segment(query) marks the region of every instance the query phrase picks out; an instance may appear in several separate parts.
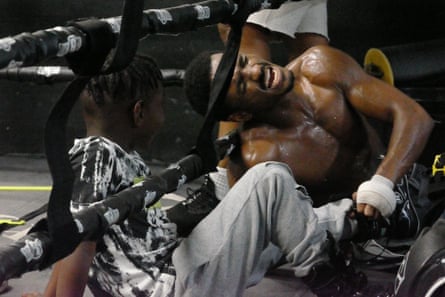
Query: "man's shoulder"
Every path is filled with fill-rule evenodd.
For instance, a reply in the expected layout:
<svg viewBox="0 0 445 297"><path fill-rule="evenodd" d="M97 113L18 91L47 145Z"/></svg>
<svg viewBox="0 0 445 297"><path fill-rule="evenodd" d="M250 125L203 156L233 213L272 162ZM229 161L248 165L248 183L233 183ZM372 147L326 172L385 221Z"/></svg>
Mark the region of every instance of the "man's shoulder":
<svg viewBox="0 0 445 297"><path fill-rule="evenodd" d="M357 62L349 55L341 50L331 46L322 45L318 45L310 48L288 65L289 69L293 71L299 71L304 76L311 78L318 78L329 81L338 79L348 75L348 71L357 69Z"/></svg>
<svg viewBox="0 0 445 297"><path fill-rule="evenodd" d="M329 45L315 45L306 50L301 56L306 55L314 55L322 57L325 55L346 55L346 53L340 49Z"/></svg>
<svg viewBox="0 0 445 297"><path fill-rule="evenodd" d="M338 61L343 61L344 59L349 60L353 58L345 52L340 49L327 45L317 45L312 47L311 47L294 60L295 61L301 60L301 62L306 61L320 61L324 64L328 65L330 64L334 64Z"/></svg>

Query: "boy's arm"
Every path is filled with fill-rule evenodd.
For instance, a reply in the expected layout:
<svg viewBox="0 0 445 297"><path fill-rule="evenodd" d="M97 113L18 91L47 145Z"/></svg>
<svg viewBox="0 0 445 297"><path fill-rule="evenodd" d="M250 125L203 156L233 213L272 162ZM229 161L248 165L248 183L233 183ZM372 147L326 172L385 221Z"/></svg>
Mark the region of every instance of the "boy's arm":
<svg viewBox="0 0 445 297"><path fill-rule="evenodd" d="M57 262L54 267L48 284L43 297L81 297L84 293L88 278L88 271L92 261L96 252L96 243L91 241L84 241L78 246L72 254Z"/></svg>

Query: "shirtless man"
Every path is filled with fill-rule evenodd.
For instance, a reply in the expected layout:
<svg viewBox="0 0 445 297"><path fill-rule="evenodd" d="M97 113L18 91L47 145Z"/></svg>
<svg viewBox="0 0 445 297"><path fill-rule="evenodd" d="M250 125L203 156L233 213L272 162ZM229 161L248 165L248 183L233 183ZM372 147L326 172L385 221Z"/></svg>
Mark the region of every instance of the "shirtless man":
<svg viewBox="0 0 445 297"><path fill-rule="evenodd" d="M366 74L352 58L339 50L326 46L314 46L284 67L276 65L252 55L240 54L236 65L223 110L219 112L219 120L242 121L240 149L232 153L228 166L229 183L233 185L247 169L261 162L272 160L289 164L296 182L307 187L315 205L321 205L329 201L329 194L357 192L357 211L371 217L376 217L380 214L387 217L394 211L396 203L393 186L410 168L422 152L433 126L433 121L423 108L412 99L388 84ZM189 65L185 80L186 94L196 110L204 115L208 102L209 88L193 88L196 81L207 81L209 85L222 55L203 53ZM380 152L372 136L372 130L364 117L375 119L392 125L392 130L386 152Z"/></svg>
<svg viewBox="0 0 445 297"><path fill-rule="evenodd" d="M290 1L284 3L277 9L265 9L252 13L248 18L242 29L242 36L239 47L239 52L246 54L253 54L266 60L272 61L272 50L271 43L282 43L286 54L287 62L291 61L297 57L310 47L317 45L329 45L328 29L327 0L304 0L296 2ZM239 126L234 122L221 122L219 125L219 136L223 136ZM221 23L218 26L218 31L221 39L226 45L230 29L230 25ZM219 167L226 167L226 158L219 163Z"/></svg>
<svg viewBox="0 0 445 297"><path fill-rule="evenodd" d="M270 43L282 43L286 58L290 62L310 47L317 45L329 45L328 29L327 0L303 0L296 2L289 1L284 3L277 9L263 9L249 15L242 29L242 34L239 46L239 52L245 54L253 54L265 60L272 61L273 49ZM201 187L189 193L186 200L168 211L169 217L178 224L178 233L182 236L187 236L194 226L214 208L224 196L228 189L226 174L228 158L224 158L218 162L217 171L205 176L204 181ZM218 136L222 137L239 127L240 122L220 121L218 128ZM219 23L217 27L221 41L226 45L231 28L229 24Z"/></svg>

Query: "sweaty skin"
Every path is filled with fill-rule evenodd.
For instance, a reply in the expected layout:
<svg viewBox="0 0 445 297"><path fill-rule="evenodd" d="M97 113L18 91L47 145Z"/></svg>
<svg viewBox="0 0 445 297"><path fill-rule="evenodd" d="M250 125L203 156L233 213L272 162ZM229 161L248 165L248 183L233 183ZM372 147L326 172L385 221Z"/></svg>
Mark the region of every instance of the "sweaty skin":
<svg viewBox="0 0 445 297"><path fill-rule="evenodd" d="M290 166L297 182L306 186L317 205L327 202L329 195L342 192L352 194L360 183L368 179L374 174L380 174L395 182L406 172L422 151L433 125L431 118L416 102L392 86L366 74L354 60L340 51L327 46L317 46L310 49L285 67L281 67L251 55L240 55L227 96L226 105L236 111L228 119L243 122L241 133L242 144L240 150L232 154L228 164L229 181L232 185L247 169L258 163L269 160L285 162ZM392 124L392 132L385 157L377 167L371 165L379 157L373 153L370 136L359 114ZM213 66L217 64L221 56L213 56Z"/></svg>

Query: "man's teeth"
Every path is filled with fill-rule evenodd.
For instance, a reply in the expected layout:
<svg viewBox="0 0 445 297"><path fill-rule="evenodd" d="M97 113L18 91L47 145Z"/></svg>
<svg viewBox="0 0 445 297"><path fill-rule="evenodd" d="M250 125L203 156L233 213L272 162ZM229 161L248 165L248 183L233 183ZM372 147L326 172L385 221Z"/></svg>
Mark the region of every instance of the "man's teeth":
<svg viewBox="0 0 445 297"><path fill-rule="evenodd" d="M265 85L268 87L266 88L271 88L272 84L273 72L271 68L267 68L265 78L265 83L266 81Z"/></svg>
<svg viewBox="0 0 445 297"><path fill-rule="evenodd" d="M275 79L275 73L271 67L270 69L270 80L269 78L270 84L270 88L271 88L273 83Z"/></svg>
<svg viewBox="0 0 445 297"><path fill-rule="evenodd" d="M276 78L276 73L272 67L268 67L264 69L263 74L264 72L264 78L263 76L264 82L264 87L267 88L273 88L274 82Z"/></svg>

